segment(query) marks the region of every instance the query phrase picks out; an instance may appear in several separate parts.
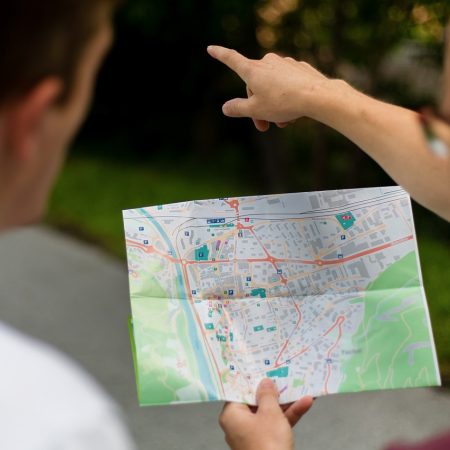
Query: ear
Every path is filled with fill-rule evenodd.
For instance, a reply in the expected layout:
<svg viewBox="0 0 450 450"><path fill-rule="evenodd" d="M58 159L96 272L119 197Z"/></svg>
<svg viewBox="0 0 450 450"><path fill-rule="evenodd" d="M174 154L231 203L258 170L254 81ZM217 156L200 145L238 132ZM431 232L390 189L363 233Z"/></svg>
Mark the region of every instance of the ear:
<svg viewBox="0 0 450 450"><path fill-rule="evenodd" d="M63 87L62 81L58 78L54 77L49 77L39 82L29 93L10 104L7 108L4 115L5 121L5 127L6 147L13 153L14 157L22 159L27 159L33 154L39 140L40 132L47 114L56 103Z"/></svg>

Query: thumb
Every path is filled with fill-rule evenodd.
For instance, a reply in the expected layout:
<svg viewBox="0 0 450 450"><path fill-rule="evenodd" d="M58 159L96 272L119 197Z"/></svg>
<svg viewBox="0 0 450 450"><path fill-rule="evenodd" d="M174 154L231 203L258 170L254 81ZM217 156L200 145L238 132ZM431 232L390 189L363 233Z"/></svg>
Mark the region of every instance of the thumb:
<svg viewBox="0 0 450 450"><path fill-rule="evenodd" d="M225 115L229 117L249 117L251 116L250 112L251 100L242 98L236 98L226 102L223 106L222 110Z"/></svg>
<svg viewBox="0 0 450 450"><path fill-rule="evenodd" d="M261 381L258 387L256 395L256 399L258 406L258 412L261 411L262 413L279 410L281 411L279 407L279 395L278 390L274 382L270 379L266 378Z"/></svg>

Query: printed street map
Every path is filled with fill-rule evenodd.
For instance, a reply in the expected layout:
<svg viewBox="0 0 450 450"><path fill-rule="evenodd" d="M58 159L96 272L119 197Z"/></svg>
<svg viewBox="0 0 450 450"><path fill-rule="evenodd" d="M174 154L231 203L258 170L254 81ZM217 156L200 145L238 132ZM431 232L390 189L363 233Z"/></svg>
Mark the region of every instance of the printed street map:
<svg viewBox="0 0 450 450"><path fill-rule="evenodd" d="M144 405L222 400L255 403L255 389L262 378L271 377L280 389L280 403L293 401L306 394L317 395L368 390L440 385L440 377L420 269L409 195L399 187L388 187L204 200L128 210L123 212L127 248L132 316L130 323L139 400Z"/></svg>

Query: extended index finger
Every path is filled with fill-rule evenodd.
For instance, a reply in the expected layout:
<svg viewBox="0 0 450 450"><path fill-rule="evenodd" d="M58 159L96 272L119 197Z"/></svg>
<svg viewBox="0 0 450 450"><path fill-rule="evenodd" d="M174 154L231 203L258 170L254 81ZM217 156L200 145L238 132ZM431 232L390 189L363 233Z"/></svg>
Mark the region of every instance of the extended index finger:
<svg viewBox="0 0 450 450"><path fill-rule="evenodd" d="M244 81L247 81L249 71L250 67L250 60L235 50L226 48L221 46L210 45L207 49L208 53L214 58L218 60L226 65L231 69L237 73Z"/></svg>

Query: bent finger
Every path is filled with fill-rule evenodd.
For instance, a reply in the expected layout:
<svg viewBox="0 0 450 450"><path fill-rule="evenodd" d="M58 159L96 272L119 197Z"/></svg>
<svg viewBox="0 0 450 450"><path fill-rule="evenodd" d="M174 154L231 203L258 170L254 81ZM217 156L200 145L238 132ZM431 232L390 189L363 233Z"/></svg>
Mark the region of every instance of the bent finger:
<svg viewBox="0 0 450 450"><path fill-rule="evenodd" d="M245 404L233 402L226 402L219 417L219 424L223 429L228 426L232 426L236 421L238 422L241 420L242 416L251 413L249 406Z"/></svg>
<svg viewBox="0 0 450 450"><path fill-rule="evenodd" d="M285 416L293 428L301 418L311 407L313 403L313 398L309 396L306 396L298 400L290 405L289 408L284 411Z"/></svg>
<svg viewBox="0 0 450 450"><path fill-rule="evenodd" d="M255 126L258 131L263 132L267 131L270 127L270 123L268 121L257 119L252 119Z"/></svg>

